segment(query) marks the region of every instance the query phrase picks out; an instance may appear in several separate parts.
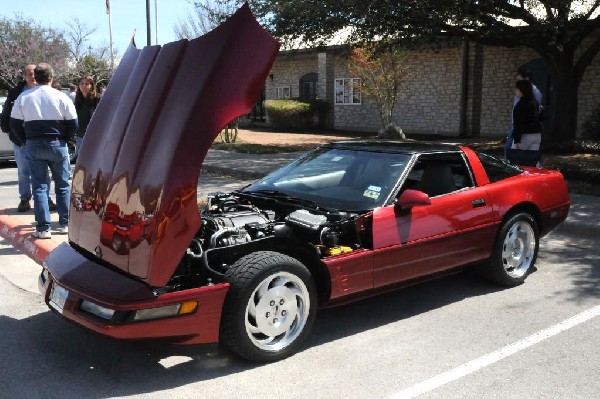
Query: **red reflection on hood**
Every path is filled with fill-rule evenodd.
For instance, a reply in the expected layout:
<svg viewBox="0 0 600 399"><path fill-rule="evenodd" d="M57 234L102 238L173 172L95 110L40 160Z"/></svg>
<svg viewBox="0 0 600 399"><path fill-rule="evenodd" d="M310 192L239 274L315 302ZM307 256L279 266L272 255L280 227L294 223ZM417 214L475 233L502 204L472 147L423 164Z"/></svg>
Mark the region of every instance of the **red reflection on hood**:
<svg viewBox="0 0 600 399"><path fill-rule="evenodd" d="M127 49L91 121L74 171L70 210L69 237L71 242L123 270L146 281L150 286L164 286L169 280L200 225L196 194L198 180L202 164L208 150L223 126L235 118L249 111L258 97L278 50L279 45L255 20L248 6L244 5L230 19L208 34L190 41L184 40L138 50L133 42Z"/></svg>

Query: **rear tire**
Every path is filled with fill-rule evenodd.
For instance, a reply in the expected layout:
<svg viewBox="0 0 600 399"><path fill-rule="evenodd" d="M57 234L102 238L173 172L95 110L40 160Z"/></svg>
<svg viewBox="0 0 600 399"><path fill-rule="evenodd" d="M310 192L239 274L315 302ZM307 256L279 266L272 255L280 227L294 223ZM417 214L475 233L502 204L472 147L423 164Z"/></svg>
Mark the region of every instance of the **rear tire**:
<svg viewBox="0 0 600 399"><path fill-rule="evenodd" d="M537 224L531 215L523 212L519 212L509 217L502 226L499 233L491 256L484 270L486 277L495 282L502 285L512 287L522 284L532 269L536 261L539 247L539 236Z"/></svg>
<svg viewBox="0 0 600 399"><path fill-rule="evenodd" d="M281 253L266 251L260 251L245 256L233 264L226 273L227 280L231 284L224 303L221 325L221 342L232 351L242 357L255 362L268 362L280 360L297 352L310 333L316 317L317 298L315 285L307 268L297 260Z"/></svg>

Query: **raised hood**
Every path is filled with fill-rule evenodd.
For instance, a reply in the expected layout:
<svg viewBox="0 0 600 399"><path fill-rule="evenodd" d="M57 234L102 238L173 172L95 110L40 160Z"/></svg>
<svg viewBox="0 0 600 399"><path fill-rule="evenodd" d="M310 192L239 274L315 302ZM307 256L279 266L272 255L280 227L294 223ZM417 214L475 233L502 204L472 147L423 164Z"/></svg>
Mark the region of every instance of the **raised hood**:
<svg viewBox="0 0 600 399"><path fill-rule="evenodd" d="M213 141L226 124L251 109L259 95L280 46L255 20L248 6L244 5L231 18L214 30L199 38L137 49L132 41L120 63L89 125L74 172L70 207L69 238L71 243L153 286L164 286L169 280L200 225L196 191L202 163Z"/></svg>

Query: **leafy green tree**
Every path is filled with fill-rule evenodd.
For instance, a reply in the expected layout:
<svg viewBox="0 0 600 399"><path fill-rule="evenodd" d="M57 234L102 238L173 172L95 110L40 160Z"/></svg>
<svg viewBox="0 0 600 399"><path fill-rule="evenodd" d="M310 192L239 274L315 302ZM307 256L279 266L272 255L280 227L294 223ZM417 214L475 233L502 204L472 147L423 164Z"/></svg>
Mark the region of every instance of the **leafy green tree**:
<svg viewBox="0 0 600 399"><path fill-rule="evenodd" d="M264 25L277 37L283 39L303 40L307 44L321 44L341 30L351 28L352 34L350 40L394 40L406 46L419 42L439 43L441 38L459 38L486 45L511 47L522 46L532 49L545 60L553 76L554 89L553 108L555 112L552 125L547 131L547 136L556 140L574 138L577 129L578 89L586 69L600 50L600 1L596 0L404 0L400 1L380 0L369 1L359 0L334 1L330 0L250 0L251 6Z"/></svg>
<svg viewBox="0 0 600 399"><path fill-rule="evenodd" d="M51 64L57 74L66 69L69 56L69 47L62 32L51 28L42 27L39 23L32 19L26 18L21 15L17 15L12 19L5 17L0 17L0 88L6 90L12 88L21 80L23 68L27 65L45 62Z"/></svg>

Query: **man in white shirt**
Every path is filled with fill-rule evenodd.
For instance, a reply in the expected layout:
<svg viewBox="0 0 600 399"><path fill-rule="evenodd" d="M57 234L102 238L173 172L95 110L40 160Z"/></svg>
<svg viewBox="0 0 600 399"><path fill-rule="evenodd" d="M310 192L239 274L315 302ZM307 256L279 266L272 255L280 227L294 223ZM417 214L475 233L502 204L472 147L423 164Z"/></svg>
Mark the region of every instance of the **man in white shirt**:
<svg viewBox="0 0 600 399"><path fill-rule="evenodd" d="M51 238L51 221L47 199L49 187L46 177L49 167L55 184L57 208L59 219L58 233L68 233L68 209L70 193L69 177L70 167L67 141L72 139L78 126L76 110L73 103L66 94L52 88L54 72L49 64L42 63L35 67L34 73L37 86L19 95L14 104L11 114L10 127L25 145L25 154L29 164L31 175L36 225L35 238Z"/></svg>

